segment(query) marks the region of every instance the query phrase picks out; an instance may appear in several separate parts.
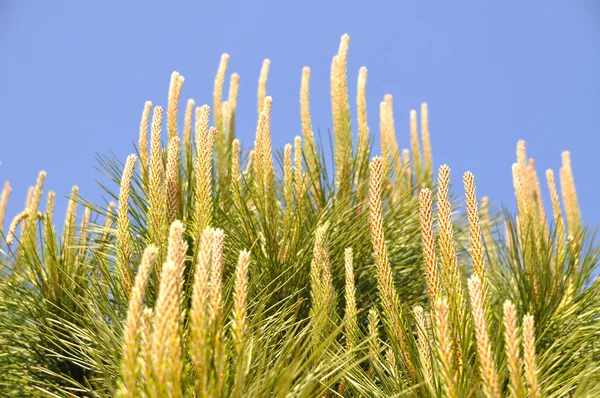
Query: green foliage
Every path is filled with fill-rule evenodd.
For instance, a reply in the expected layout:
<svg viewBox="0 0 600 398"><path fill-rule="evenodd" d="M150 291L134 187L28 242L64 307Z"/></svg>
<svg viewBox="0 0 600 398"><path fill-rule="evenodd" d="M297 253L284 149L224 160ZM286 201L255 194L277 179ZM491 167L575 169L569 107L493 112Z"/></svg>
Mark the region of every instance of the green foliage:
<svg viewBox="0 0 600 398"><path fill-rule="evenodd" d="M235 136L235 107L220 108L215 150L209 152L209 201L200 203L198 179L205 170L199 160L209 134L196 112L195 140L184 140L184 158L169 172L167 145L161 145L153 163L159 174L136 168L129 187L121 183L124 164L113 156L98 156L98 169L106 180L100 183L110 202L129 201L127 229L112 204L105 206L88 202L73 192L62 237L58 235L52 219L53 193L44 212L38 210L43 178L28 205L20 236L0 251L0 396L104 397L128 395L121 385L125 322L132 297L125 275L136 275L144 251L151 243L159 247L159 257L141 299L145 308L154 308L160 293L162 265L169 259L169 210L183 223L187 249L181 274L182 296L175 305L180 323L173 333L181 333L184 369L178 377L184 396L281 397L400 397L437 397L446 394L440 346L440 325L428 290L421 234L419 190L426 187L436 194L430 153L413 155L419 164L404 161L400 148L387 156L381 199L385 246L399 303L392 309L382 306L370 226L368 147L361 154L352 146L345 60L349 38L343 37L333 80L334 138L343 137L330 155L319 145L295 146L293 166L279 154L274 165L270 140L270 97L266 97L259 120L253 158L246 154L239 160L231 149ZM509 396L510 387L504 335L503 306L507 299L515 305L519 325L525 314L534 315L537 376L543 397L588 397L600 395L600 284L593 278L598 269L600 250L594 235L584 225L565 238L564 230L540 220L544 233L519 212L520 222L507 212L490 212L489 219L482 218L486 268L485 318L501 395ZM204 374L194 368L189 343L192 330L194 283L202 255L197 211L207 211L210 226L224 231L221 312L213 323L205 322ZM467 397L483 395L474 318L468 301L441 291L451 309L448 328L452 334L455 396ZM465 292L472 265L468 217L451 197L459 279ZM235 344L234 299L241 288L235 285L239 253L250 251L243 344ZM344 252L352 248L357 320L346 318ZM137 389L139 396L157 396L151 386L157 374L143 370L152 356L144 349L144 337L136 345L141 373ZM131 263L123 265L123 238L123 232L130 236ZM353 346L347 349L348 324L358 325ZM180 134L172 120L173 106L169 106L169 136ZM174 171L177 183L169 193L165 175ZM148 147L137 147L135 152L148 163ZM508 234L488 233L506 222ZM170 386L161 386L156 391L176 396ZM161 120L153 120L153 133L161 133ZM385 130L393 132L393 116L389 116ZM329 173L325 163L344 168ZM421 308L425 321L419 321L416 306ZM373 141L368 135L358 138L362 143ZM164 197L152 195L159 185ZM523 389L530 388L524 372ZM452 265L440 262L440 270ZM219 261L212 256L211 268ZM180 98L177 91L168 98Z"/></svg>

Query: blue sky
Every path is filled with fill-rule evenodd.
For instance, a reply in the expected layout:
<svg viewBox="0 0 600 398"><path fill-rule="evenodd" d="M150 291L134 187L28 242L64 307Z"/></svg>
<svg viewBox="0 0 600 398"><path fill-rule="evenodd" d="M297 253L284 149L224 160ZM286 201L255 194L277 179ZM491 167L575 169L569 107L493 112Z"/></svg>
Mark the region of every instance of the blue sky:
<svg viewBox="0 0 600 398"><path fill-rule="evenodd" d="M212 85L221 52L230 53L230 71L242 75L238 112L238 132L246 150L252 145L256 118L256 86L262 59L272 59L268 93L274 99L272 129L274 146L281 147L300 132L298 93L302 66L312 67L312 124L325 132L330 127L329 80L330 63L343 33L350 34L349 76L351 98L354 94L359 66L368 66L368 107L371 132L378 131L378 104L386 93L393 94L399 144L408 147L408 111L427 101L430 107L430 125L435 166L450 164L454 183L460 188L463 173L470 169L475 175L479 194L514 208L511 172L517 139L524 139L542 177L546 168L559 169L561 150L570 150L584 221L596 225L600 220L598 173L600 169L600 111L600 6L593 0L551 1L396 1L360 2L342 1L115 2L0 0L0 118L2 125L0 181L9 180L13 187L8 219L22 208L28 186L34 184L39 169L48 171L46 190L57 191L57 213L62 214L71 185L78 184L82 195L98 202L102 192L94 180L103 177L94 169L96 152L107 155L111 150L122 160L133 151L144 101L165 105L171 71L176 70L186 77L181 102L193 97L197 104L212 103Z"/></svg>

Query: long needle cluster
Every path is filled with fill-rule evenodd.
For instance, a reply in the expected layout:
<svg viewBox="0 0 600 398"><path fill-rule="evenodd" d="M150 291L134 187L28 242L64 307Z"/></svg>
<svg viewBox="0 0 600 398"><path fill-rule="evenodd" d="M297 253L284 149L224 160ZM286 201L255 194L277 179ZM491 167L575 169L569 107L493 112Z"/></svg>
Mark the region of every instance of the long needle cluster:
<svg viewBox="0 0 600 398"><path fill-rule="evenodd" d="M24 209L13 219L6 234L7 247L0 249L0 395L22 395L34 391L50 396L101 395L114 391L119 397L193 397L316 396L531 397L597 394L597 284L590 283L597 256L583 247L588 235L581 219L569 152L564 152L558 183L552 170L546 170L554 223L548 222L534 160L527 157L525 141L519 141L512 169L518 216L506 223L507 245L491 229L500 222L486 197L478 201L473 173L464 173L465 218L456 217L450 193L450 167L442 165L434 187L428 105L421 103L419 123L417 110L409 112L410 142L401 149L396 133L393 96L387 93L379 105L380 156L371 157L366 98L367 68L358 69L356 100L356 139L353 143L347 71L349 36L343 35L331 65L330 88L333 134L333 174L327 173L325 155L318 146L310 110L310 68L303 68L300 92L300 134L279 153L272 146L271 126L272 98L266 91L271 62L264 59L258 81L256 138L248 153L235 136L240 76L228 73L229 55L223 54L216 74L211 108L188 99L184 115L178 115L184 77L173 71L166 108L145 102L139 127L139 171L135 154L128 156L120 171L117 163L102 163L119 189L118 204L97 207L81 198L76 185L71 191L61 238L53 222L56 193L48 192L45 210L40 210L46 173L40 172L35 185L29 188ZM7 182L0 197L0 232L4 221L11 188Z"/></svg>

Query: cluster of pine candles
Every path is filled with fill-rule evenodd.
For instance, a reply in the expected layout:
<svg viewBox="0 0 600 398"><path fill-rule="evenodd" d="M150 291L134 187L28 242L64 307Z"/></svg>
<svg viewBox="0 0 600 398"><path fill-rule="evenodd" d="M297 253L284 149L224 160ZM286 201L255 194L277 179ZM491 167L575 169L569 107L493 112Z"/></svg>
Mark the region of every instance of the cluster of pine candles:
<svg viewBox="0 0 600 398"><path fill-rule="evenodd" d="M325 168L325 153L315 140L309 105L310 68L303 68L300 92L302 134L275 156L272 151L270 124L272 98L266 95L270 60L263 61L258 88L258 119L254 146L244 157L235 134L235 116L240 77L231 73L227 100L223 99L229 56L223 55L216 74L213 108L187 100L182 133L177 121L183 76L172 73L166 112L147 101L143 109L137 152L121 162L98 158L106 175L119 185L118 193L104 187L118 204L96 205L83 200L73 186L61 238L53 225L54 192L48 193L45 211L39 210L45 173L41 172L27 199L26 208L14 218L7 231L0 296L0 389L4 396L235 397L482 397L600 397L600 283L592 279L599 253L580 217L568 151L563 153L559 192L552 169L545 172L553 213L546 216L538 175L520 140L512 170L518 215L492 211L487 198L477 199L473 173L463 175L465 212L458 212L450 191L450 167L442 165L434 177L426 103L410 114L410 148L401 150L397 142L391 94L381 102L379 115L381 155L370 158L372 142L367 120L366 103L367 68L359 69L356 99L356 140L352 129L346 67L349 37L344 35L331 66L331 98L333 122L333 182ZM0 201L0 222L2 226L11 187L6 184ZM163 119L167 133L167 146L163 146ZM77 222L79 208L84 207L82 219Z"/></svg>

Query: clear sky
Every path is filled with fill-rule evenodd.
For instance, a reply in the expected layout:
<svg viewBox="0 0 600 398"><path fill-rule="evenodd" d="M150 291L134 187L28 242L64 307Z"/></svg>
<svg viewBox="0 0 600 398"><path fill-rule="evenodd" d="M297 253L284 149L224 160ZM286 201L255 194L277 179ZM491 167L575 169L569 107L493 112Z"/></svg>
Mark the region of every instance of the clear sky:
<svg viewBox="0 0 600 398"><path fill-rule="evenodd" d="M237 127L246 151L252 144L256 119L256 87L262 59L272 59L268 93L274 99L272 128L274 146L281 147L300 132L299 89L302 66L311 66L313 125L326 132L330 127L329 80L330 63L343 33L350 34L349 76L351 98L355 96L356 78L360 65L368 67L368 107L371 132L378 132L378 104L386 93L393 93L399 145L408 147L408 112L426 100L430 106L430 125L435 166L450 164L454 183L460 188L463 173L470 169L475 175L479 194L514 208L511 172L517 139L526 139L529 156L535 157L540 175L548 168L559 169L561 150L570 150L584 221L596 225L600 220L598 173L600 166L600 6L595 0L413 1L142 1L64 1L0 0L0 162L0 181L9 180L14 187L6 223L24 204L27 187L34 184L39 169L48 171L46 188L57 191L57 214L63 214L70 187L77 183L83 196L100 202L102 193L95 180L103 177L93 168L95 152L107 154L112 150L122 161L133 150L144 100L165 106L171 71L177 70L185 77L182 99L194 98L197 104L212 103L212 86L220 55L225 51L231 55L229 71L241 74Z"/></svg>

